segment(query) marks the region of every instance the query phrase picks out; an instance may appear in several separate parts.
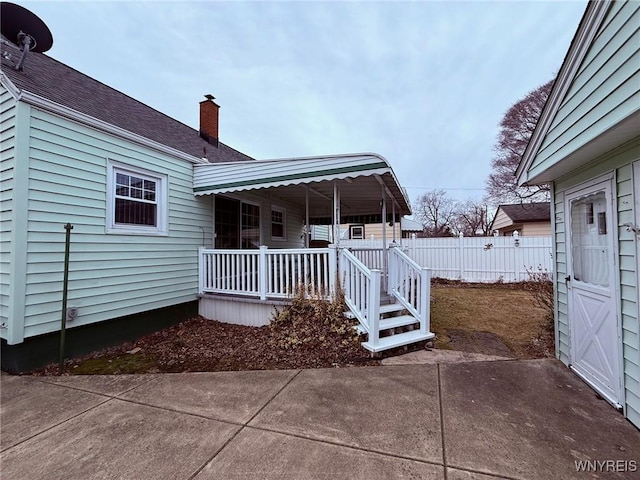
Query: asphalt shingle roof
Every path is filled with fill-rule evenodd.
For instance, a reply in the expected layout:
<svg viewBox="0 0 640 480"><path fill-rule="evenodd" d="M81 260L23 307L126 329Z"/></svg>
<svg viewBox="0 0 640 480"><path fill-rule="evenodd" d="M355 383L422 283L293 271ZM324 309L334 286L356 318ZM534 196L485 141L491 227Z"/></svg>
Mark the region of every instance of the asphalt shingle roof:
<svg viewBox="0 0 640 480"><path fill-rule="evenodd" d="M1 51L1 59L2 71L18 89L43 97L49 100L128 131L198 158L206 157L211 163L252 160L252 158L222 143L217 147L200 138L198 131L54 59L44 54L32 52L27 56L23 72L16 71L14 67L20 57L20 50L13 45L2 42Z"/></svg>
<svg viewBox="0 0 640 480"><path fill-rule="evenodd" d="M500 205L499 208L515 223L539 221L550 221L550 202L541 202L539 203L532 203L516 204Z"/></svg>

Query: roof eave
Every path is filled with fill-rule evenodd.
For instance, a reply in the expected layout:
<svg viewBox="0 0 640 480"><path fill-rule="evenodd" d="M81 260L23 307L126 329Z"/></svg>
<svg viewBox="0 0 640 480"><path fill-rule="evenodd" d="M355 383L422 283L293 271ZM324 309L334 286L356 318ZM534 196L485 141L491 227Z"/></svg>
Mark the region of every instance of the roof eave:
<svg viewBox="0 0 640 480"><path fill-rule="evenodd" d="M116 126L80 112L25 90L20 90L3 72L1 76L2 83L16 100L42 109L49 112L69 119L96 129L116 136L123 139L134 142L141 145L194 164L206 164L210 163L206 159L198 158L186 153Z"/></svg>
<svg viewBox="0 0 640 480"><path fill-rule="evenodd" d="M566 95L588 50L600 27L611 5L614 0L605 0L601 1L590 1L587 7L555 81L552 89L539 118L533 133L515 173L519 186L532 185L539 183L546 183L528 177L529 171L537 154Z"/></svg>

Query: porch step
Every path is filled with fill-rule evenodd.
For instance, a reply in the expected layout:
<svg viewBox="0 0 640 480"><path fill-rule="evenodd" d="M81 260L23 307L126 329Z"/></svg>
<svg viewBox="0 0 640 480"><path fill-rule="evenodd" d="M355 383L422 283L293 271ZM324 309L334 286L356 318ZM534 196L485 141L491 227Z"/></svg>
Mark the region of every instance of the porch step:
<svg viewBox="0 0 640 480"><path fill-rule="evenodd" d="M418 323L418 320L414 317L410 315L401 315L401 316L386 318L381 318L379 324L379 330L381 331L410 325ZM356 327L359 334L367 333L365 329L360 324Z"/></svg>
<svg viewBox="0 0 640 480"><path fill-rule="evenodd" d="M415 330L403 333L380 338L377 345L375 347L368 342L361 343L363 347L372 352L378 352L389 349L417 342L431 339L435 337L435 334L430 332L426 334L422 334L419 330Z"/></svg>
<svg viewBox="0 0 640 480"><path fill-rule="evenodd" d="M402 305L398 304L389 304L385 305L381 305L379 311L381 317L388 314L392 313L399 312L405 309ZM355 315L350 311L344 313L345 317L349 319L354 319Z"/></svg>

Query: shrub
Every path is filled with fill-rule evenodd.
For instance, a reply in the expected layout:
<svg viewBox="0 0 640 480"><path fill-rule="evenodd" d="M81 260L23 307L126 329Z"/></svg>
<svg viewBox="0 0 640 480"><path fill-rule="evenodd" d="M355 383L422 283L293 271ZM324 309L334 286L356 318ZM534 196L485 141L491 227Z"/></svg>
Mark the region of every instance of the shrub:
<svg viewBox="0 0 640 480"><path fill-rule="evenodd" d="M533 296L536 305L545 310L546 314L546 328L550 331L554 331L554 286L551 273L539 265L535 272L532 267L526 269L529 277L529 287Z"/></svg>
<svg viewBox="0 0 640 480"><path fill-rule="evenodd" d="M333 300L329 301L309 294L303 286L297 288L291 304L281 309L276 309L270 323L271 341L273 345L285 350L311 349L315 350L324 349L331 350L341 345L346 346L358 343L358 335L354 327L354 322L345 318L346 306L342 292L338 292Z"/></svg>

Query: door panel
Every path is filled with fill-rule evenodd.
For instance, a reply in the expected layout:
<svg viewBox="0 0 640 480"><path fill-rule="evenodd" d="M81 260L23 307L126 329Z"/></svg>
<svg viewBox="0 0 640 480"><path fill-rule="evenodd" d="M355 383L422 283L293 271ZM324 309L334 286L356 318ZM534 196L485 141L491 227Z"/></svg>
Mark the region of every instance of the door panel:
<svg viewBox="0 0 640 480"><path fill-rule="evenodd" d="M571 367L587 382L612 403L619 405L621 398L619 329L615 297L615 267L611 182L604 182L567 195L567 210L570 224L567 232L569 249L567 286L569 297L569 318L571 353Z"/></svg>

